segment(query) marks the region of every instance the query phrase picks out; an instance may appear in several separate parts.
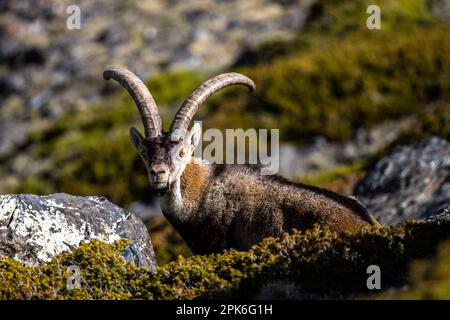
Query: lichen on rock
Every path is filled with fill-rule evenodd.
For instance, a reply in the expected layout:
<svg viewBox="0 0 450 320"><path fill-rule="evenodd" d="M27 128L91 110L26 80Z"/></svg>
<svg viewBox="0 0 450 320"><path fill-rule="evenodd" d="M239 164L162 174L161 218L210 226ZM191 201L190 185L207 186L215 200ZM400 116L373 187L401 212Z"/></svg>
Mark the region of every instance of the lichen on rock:
<svg viewBox="0 0 450 320"><path fill-rule="evenodd" d="M128 261L155 271L156 263L153 248L145 225L131 213L113 204L103 197L79 197L60 193L46 196L41 196L24 194L20 195L0 195L0 257L5 256L16 259L26 265L34 266L49 261L59 253L72 250L81 244L95 239L108 243L124 238L128 239L131 243L122 251L122 256Z"/></svg>

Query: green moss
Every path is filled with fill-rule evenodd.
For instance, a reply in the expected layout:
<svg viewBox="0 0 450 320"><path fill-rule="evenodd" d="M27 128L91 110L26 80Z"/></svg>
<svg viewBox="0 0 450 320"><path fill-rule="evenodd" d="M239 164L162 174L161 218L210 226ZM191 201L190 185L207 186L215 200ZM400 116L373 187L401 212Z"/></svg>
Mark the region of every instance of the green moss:
<svg viewBox="0 0 450 320"><path fill-rule="evenodd" d="M342 297L366 294L367 267L374 263L382 269L383 289L408 283L407 272L409 263L418 259L426 259L432 257L439 243L450 237L450 222L436 223L421 223L411 222L403 227L390 227L379 230L367 229L358 234L339 237L325 228L317 228L303 233L295 231L291 234L285 234L278 239L269 238L246 252L231 250L207 256L194 256L186 259L181 258L162 267L154 274L125 262L119 254L128 243L124 240L111 245L96 241L82 245L70 253L63 253L48 263L39 267L24 267L15 261L7 259L0 260L0 298L15 299L76 299L80 298L109 299L113 298L178 299L239 297L244 298L255 297L263 286L269 283L284 281L297 285L305 293L313 293L319 296ZM80 289L68 290L65 285L67 277L66 267L73 264L80 266L82 283ZM448 275L448 260L445 260L445 266L440 265L435 269Z"/></svg>
<svg viewBox="0 0 450 320"><path fill-rule="evenodd" d="M50 262L40 267L25 267L15 260L6 258L0 261L0 276L2 287L0 294L0 299L116 299L130 298L130 292L134 277L141 272L133 265L124 261L120 254L129 242L122 240L110 245L95 240L86 245L82 245L70 253L62 253ZM82 281L80 289L69 290L66 285L67 280L71 274L67 269L70 265L76 265L80 268Z"/></svg>
<svg viewBox="0 0 450 320"><path fill-rule="evenodd" d="M339 37L353 30L366 29L366 21L369 15L366 11L370 5L378 5L381 10L381 32L388 32L413 25L421 25L432 22L436 20L432 15L430 11L430 6L436 0L404 0L400 1L396 0L342 0L338 1L328 0L320 0L313 7L313 14L309 22L308 31L318 34L325 34L331 37Z"/></svg>
<svg viewBox="0 0 450 320"><path fill-rule="evenodd" d="M378 5L381 9L381 29L374 32L387 34L396 30L408 31L409 29L432 24L441 21L431 13L431 6L441 0L408 0L404 1L392 0L375 1L369 0L342 0L338 1L321 0L314 2L304 30L292 39L287 40L278 38L270 39L258 46L245 52L237 62L235 66L253 66L266 64L278 59L304 52L327 45L328 42L338 39L342 39L353 33L366 30L366 21L369 15L365 12L370 5Z"/></svg>
<svg viewBox="0 0 450 320"><path fill-rule="evenodd" d="M281 128L282 140L289 140L302 144L310 142L315 136L322 135L331 140L346 140L360 127L369 127L388 119L394 119L422 112L429 103L450 100L449 65L450 47L447 38L450 26L432 14L431 8L437 0L378 1L360 0L345 0L337 1L321 0L314 4L305 30L292 40L286 41L274 39L247 53L236 65L236 70L245 73L255 80L258 90L250 97L243 91L229 93L211 103L210 112L205 115L206 126L223 128L232 127L248 127ZM382 30L368 30L366 26L367 7L374 4L381 7Z"/></svg>
<svg viewBox="0 0 450 320"><path fill-rule="evenodd" d="M193 90L197 85L201 84L204 78L200 73L190 70L185 70L183 71L177 71L155 77L146 83L150 89L155 99L158 103L158 105L163 104L161 105L180 104Z"/></svg>

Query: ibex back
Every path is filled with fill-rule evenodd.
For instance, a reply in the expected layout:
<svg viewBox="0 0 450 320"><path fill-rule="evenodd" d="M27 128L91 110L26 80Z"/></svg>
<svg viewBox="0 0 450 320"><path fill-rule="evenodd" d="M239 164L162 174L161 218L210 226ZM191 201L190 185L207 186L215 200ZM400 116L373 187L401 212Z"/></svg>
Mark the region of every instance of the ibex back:
<svg viewBox="0 0 450 320"><path fill-rule="evenodd" d="M145 138L133 127L130 131L131 141L146 165L151 191L160 197L162 210L165 216L183 238L194 253L212 253L228 248L247 249L266 237L279 235L294 228L305 230L311 228L315 224L328 225L330 229L339 233L346 232L355 232L368 225L379 225L358 200L316 187L290 182L278 176L264 176L254 166L211 164L194 160L192 155L200 140L201 127L195 124L189 132L188 126L196 112L203 102L216 91L233 84L243 84L253 91L255 86L252 80L240 74L234 73L221 74L206 81L187 98L177 112L168 132L163 132L161 121L156 104L147 88L139 78L127 69L120 67L111 67L104 72L104 79L114 79L127 89L138 107L144 127Z"/></svg>

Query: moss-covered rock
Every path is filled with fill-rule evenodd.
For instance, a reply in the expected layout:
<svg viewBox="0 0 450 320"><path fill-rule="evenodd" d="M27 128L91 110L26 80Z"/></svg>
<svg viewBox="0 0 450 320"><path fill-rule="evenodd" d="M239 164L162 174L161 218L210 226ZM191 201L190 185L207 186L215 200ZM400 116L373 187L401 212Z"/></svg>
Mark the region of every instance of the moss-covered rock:
<svg viewBox="0 0 450 320"><path fill-rule="evenodd" d="M122 238L128 239L131 243L121 254L127 261L154 271L156 270L156 262L154 250L147 229L140 219L129 212L113 204L104 198L94 197L80 197L60 193L44 196L40 196L24 194L18 195L0 195L0 257L8 256L17 260L28 266L37 265L49 261L61 252L69 251L81 244L94 240L99 240L110 243Z"/></svg>

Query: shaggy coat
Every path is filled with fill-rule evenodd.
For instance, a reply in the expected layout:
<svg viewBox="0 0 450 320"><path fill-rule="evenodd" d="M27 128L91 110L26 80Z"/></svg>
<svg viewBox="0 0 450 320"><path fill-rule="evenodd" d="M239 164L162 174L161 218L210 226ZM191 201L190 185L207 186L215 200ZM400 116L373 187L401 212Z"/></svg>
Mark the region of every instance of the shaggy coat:
<svg viewBox="0 0 450 320"><path fill-rule="evenodd" d="M279 176L270 176L260 175L258 168L240 165L219 165L197 164L191 162L186 167L181 177L180 188L183 206L174 208L171 204L177 201L173 189L161 197L162 212L180 234L194 253L205 253L218 252L226 248L233 248L244 250L259 242L266 237L279 235L294 228L304 230L312 228L314 224L328 225L331 231L353 233L368 225L380 226L358 200L340 195L330 191L316 187L291 182Z"/></svg>

